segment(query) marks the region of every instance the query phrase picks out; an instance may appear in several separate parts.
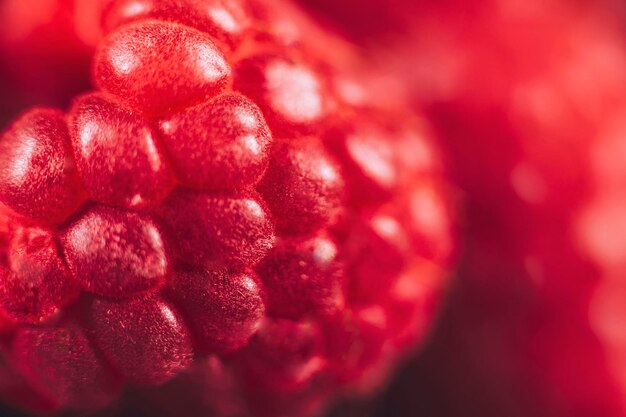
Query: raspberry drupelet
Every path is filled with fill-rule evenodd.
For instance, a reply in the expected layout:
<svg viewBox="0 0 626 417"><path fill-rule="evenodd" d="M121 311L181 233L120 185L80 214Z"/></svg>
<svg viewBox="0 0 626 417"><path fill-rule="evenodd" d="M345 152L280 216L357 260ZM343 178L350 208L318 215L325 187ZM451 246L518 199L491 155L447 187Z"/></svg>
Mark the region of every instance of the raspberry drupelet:
<svg viewBox="0 0 626 417"><path fill-rule="evenodd" d="M102 32L93 60L93 80L98 90L76 97L68 111L35 107L12 122L0 141L0 310L2 321L2 377L11 382L0 386L6 400L26 410L70 413L99 410L117 399L126 387L143 390L153 405L183 389L195 408L187 414L302 416L313 414L344 395L370 392L382 385L393 366L425 337L445 288L454 250L453 203L438 151L423 121L394 100L369 94L360 81L379 82L355 73L355 59L324 57L323 48L348 48L332 36L312 37L314 26L285 2L284 8L256 1L186 0L117 0L104 7ZM354 73L354 85L345 85Z"/></svg>

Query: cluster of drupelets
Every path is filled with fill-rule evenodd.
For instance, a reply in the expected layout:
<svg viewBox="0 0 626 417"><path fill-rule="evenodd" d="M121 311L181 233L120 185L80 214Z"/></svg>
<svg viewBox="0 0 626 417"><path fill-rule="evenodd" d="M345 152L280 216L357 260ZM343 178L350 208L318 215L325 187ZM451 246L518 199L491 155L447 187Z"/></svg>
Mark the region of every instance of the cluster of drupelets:
<svg viewBox="0 0 626 417"><path fill-rule="evenodd" d="M94 81L99 90L76 98L68 113L39 107L20 116L0 140L0 200L3 206L0 306L5 316L5 397L31 409L97 409L114 400L123 384L160 386L175 391L188 379L197 379L182 390L203 389L198 401L220 414L308 414L346 390L370 390L381 384L389 369L421 338L432 321L454 244L438 153L415 122L378 109L364 90L346 83L346 73L316 56L301 38L287 39L282 22L263 20L262 9L251 14L235 2L216 2L213 9L196 7L200 2L141 2L146 8L132 7L135 1L117 1L105 12L105 33L94 58Z"/></svg>

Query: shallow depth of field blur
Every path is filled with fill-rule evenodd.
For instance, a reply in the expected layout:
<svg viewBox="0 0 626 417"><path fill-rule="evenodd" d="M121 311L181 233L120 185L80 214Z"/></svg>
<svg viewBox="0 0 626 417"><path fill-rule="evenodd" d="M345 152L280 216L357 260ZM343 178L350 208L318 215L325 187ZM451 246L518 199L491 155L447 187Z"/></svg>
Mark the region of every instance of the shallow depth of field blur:
<svg viewBox="0 0 626 417"><path fill-rule="evenodd" d="M457 274L440 320L428 346L404 367L381 398L338 406L332 417L613 417L626 416L626 4L621 0L485 0L477 2L456 0L297 0L319 20L357 45L376 69L402 79L415 110L431 122L446 151L447 162L461 199L463 242ZM72 96L89 87L89 51L80 42L90 35L90 28L67 25L66 31L49 30L71 20L71 16L49 15L57 0L37 0L38 6L31 9L33 27L16 26L4 9L14 3L36 0L1 0L0 5L0 121L2 127L21 110L35 104L66 105ZM52 60L50 44L59 45Z"/></svg>

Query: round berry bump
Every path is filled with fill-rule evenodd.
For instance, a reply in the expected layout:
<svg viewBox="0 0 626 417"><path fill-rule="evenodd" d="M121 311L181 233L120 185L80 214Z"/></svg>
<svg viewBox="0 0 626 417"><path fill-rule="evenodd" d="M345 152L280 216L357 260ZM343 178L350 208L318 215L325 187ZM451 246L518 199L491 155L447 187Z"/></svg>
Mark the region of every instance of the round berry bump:
<svg viewBox="0 0 626 417"><path fill-rule="evenodd" d="M234 49L241 41L245 34L250 28L251 22L247 12L238 0L118 0L113 2L104 17L104 25L105 31L109 32L123 24L144 19L155 19L181 23L207 33L229 48Z"/></svg>
<svg viewBox="0 0 626 417"><path fill-rule="evenodd" d="M94 299L91 306L90 319L94 337L97 345L117 371L132 382L144 385L158 385L165 382L190 365L193 353L189 333L178 313L164 301L156 297L125 300Z"/></svg>
<svg viewBox="0 0 626 417"><path fill-rule="evenodd" d="M225 94L198 106L162 119L158 123L159 131L180 179L185 184L191 187L209 189L234 189L252 185L258 182L266 168L269 157L269 150L271 142L271 134L260 111L256 105L244 97L236 94Z"/></svg>
<svg viewBox="0 0 626 417"><path fill-rule="evenodd" d="M12 357L15 362L15 366L30 385L58 407L75 409L96 410L102 407L114 399L119 388L119 382L110 371L107 364L99 357L80 326L72 321L64 320L55 326L23 327L17 331L12 344Z"/></svg>
<svg viewBox="0 0 626 417"><path fill-rule="evenodd" d="M129 101L133 108L138 108L149 114L162 114L199 103L219 93L226 85L230 76L230 68L223 54L207 34L200 32L195 29L174 23L155 21L143 21L123 26L113 32L100 43L94 59L95 82L98 87L117 96Z"/></svg>
<svg viewBox="0 0 626 417"><path fill-rule="evenodd" d="M8 317L19 322L37 322L56 312L77 294L77 286L57 252L56 245L52 234L48 231L36 228L25 228L19 227L13 233L5 259L0 258L0 307Z"/></svg>
<svg viewBox="0 0 626 417"><path fill-rule="evenodd" d="M279 56L267 55L259 55L245 59L238 63L234 70L234 88L251 98L261 107L273 132L277 135L299 132L308 132L324 119L328 111L328 94L323 83L313 70L302 64L291 61Z"/></svg>
<svg viewBox="0 0 626 417"><path fill-rule="evenodd" d="M84 200L72 160L72 154L69 136L64 114L58 110L37 108L25 113L14 122L0 139L0 201L19 214L47 223L58 223L68 217Z"/></svg>
<svg viewBox="0 0 626 417"><path fill-rule="evenodd" d="M441 278L442 274L440 267L430 261L416 261L396 280L389 292L389 296L384 302L384 307L388 314L389 322L389 331L392 335L394 345L401 349L411 349L416 340L422 340L436 318L437 310L441 298L442 284Z"/></svg>
<svg viewBox="0 0 626 417"><path fill-rule="evenodd" d="M385 296L405 266L408 247L408 238L405 233L403 226L396 218L382 213L378 213L369 219L358 223L351 231L344 248L346 263L348 286L348 297L350 302L359 305L368 304Z"/></svg>
<svg viewBox="0 0 626 417"><path fill-rule="evenodd" d="M342 174L338 165L325 150L317 138L309 137L296 140L280 141L275 144L268 169L258 188L268 205L276 221L277 230L285 234L305 234L318 229L335 219L343 206L344 186Z"/></svg>
<svg viewBox="0 0 626 417"><path fill-rule="evenodd" d="M259 384L263 388L284 393L302 389L316 375L323 369L326 363L323 357L324 344L319 327L314 323L277 319L266 319L256 334L242 353L242 362L248 382L258 389Z"/></svg>
<svg viewBox="0 0 626 417"><path fill-rule="evenodd" d="M173 178L162 154L156 144L154 135L146 120L135 112L126 108L112 97L97 93L93 93L79 98L74 103L69 115L72 141L77 167L86 190L95 201L125 207L142 207L159 201L171 190Z"/></svg>
<svg viewBox="0 0 626 417"><path fill-rule="evenodd" d="M279 241L274 249L265 257L257 267L257 271L266 289L267 305L269 314L275 317L298 319L307 316L332 313L343 306L343 296L341 290L343 271L341 264L337 261L338 249L334 241L323 235L308 238L284 239Z"/></svg>
<svg viewBox="0 0 626 417"><path fill-rule="evenodd" d="M271 219L259 196L252 194L226 195L215 195L185 190L177 190L165 200L162 210L163 218L169 229L173 244L177 249L177 255L188 263L210 267L235 267L256 264L273 246L275 238Z"/></svg>
<svg viewBox="0 0 626 417"><path fill-rule="evenodd" d="M407 191L407 209L404 213L405 215L402 221L408 233L415 253L439 263L444 262L449 262L453 256L454 243L452 237L452 230L451 209L444 198L436 185L425 182L416 185Z"/></svg>
<svg viewBox="0 0 626 417"><path fill-rule="evenodd" d="M86 291L109 297L127 297L155 290L163 284L168 274L168 261L165 244L158 228L154 222L146 216L125 210L104 206L95 206L67 227L61 234L61 240L66 260L73 275L81 284Z"/></svg>
<svg viewBox="0 0 626 417"><path fill-rule="evenodd" d="M364 374L380 365L384 359L383 350L387 337L388 318L385 309L377 305L352 310L348 310L325 321L322 330L325 346L325 350L333 376L341 383L357 382ZM374 386L379 382L371 381L364 380Z"/></svg>
<svg viewBox="0 0 626 417"><path fill-rule="evenodd" d="M376 203L391 197L398 187L400 180L400 174L398 170L398 158L394 150L394 138L383 129L377 126L366 125L358 127L337 128L328 133L326 140L328 146L338 158L344 168L349 191L349 198L353 204L360 205Z"/></svg>
<svg viewBox="0 0 626 417"><path fill-rule="evenodd" d="M188 270L180 269L174 273L169 285L168 293L184 315L199 349L212 352L223 352L237 350L246 344L251 336L256 332L265 311L260 289L255 275L247 272L231 273L223 271L212 271L200 269Z"/></svg>

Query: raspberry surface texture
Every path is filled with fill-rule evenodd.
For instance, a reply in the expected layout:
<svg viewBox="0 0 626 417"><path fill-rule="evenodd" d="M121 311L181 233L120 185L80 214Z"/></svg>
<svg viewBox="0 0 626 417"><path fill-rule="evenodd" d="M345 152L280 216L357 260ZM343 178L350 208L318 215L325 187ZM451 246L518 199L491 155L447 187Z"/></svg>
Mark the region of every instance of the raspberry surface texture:
<svg viewBox="0 0 626 417"><path fill-rule="evenodd" d="M426 122L394 94L379 95L380 84L390 81L363 71L364 63L353 49L320 29L290 3L256 0L117 0L96 2L100 29L80 34L94 46L92 72L94 90L75 96L66 110L38 106L21 114L0 137L0 395L15 407L31 412L75 414L102 410L132 391L163 415L299 417L318 414L333 402L350 395L368 395L381 388L396 365L426 339L444 292L455 251L453 193L445 178L444 161Z"/></svg>

